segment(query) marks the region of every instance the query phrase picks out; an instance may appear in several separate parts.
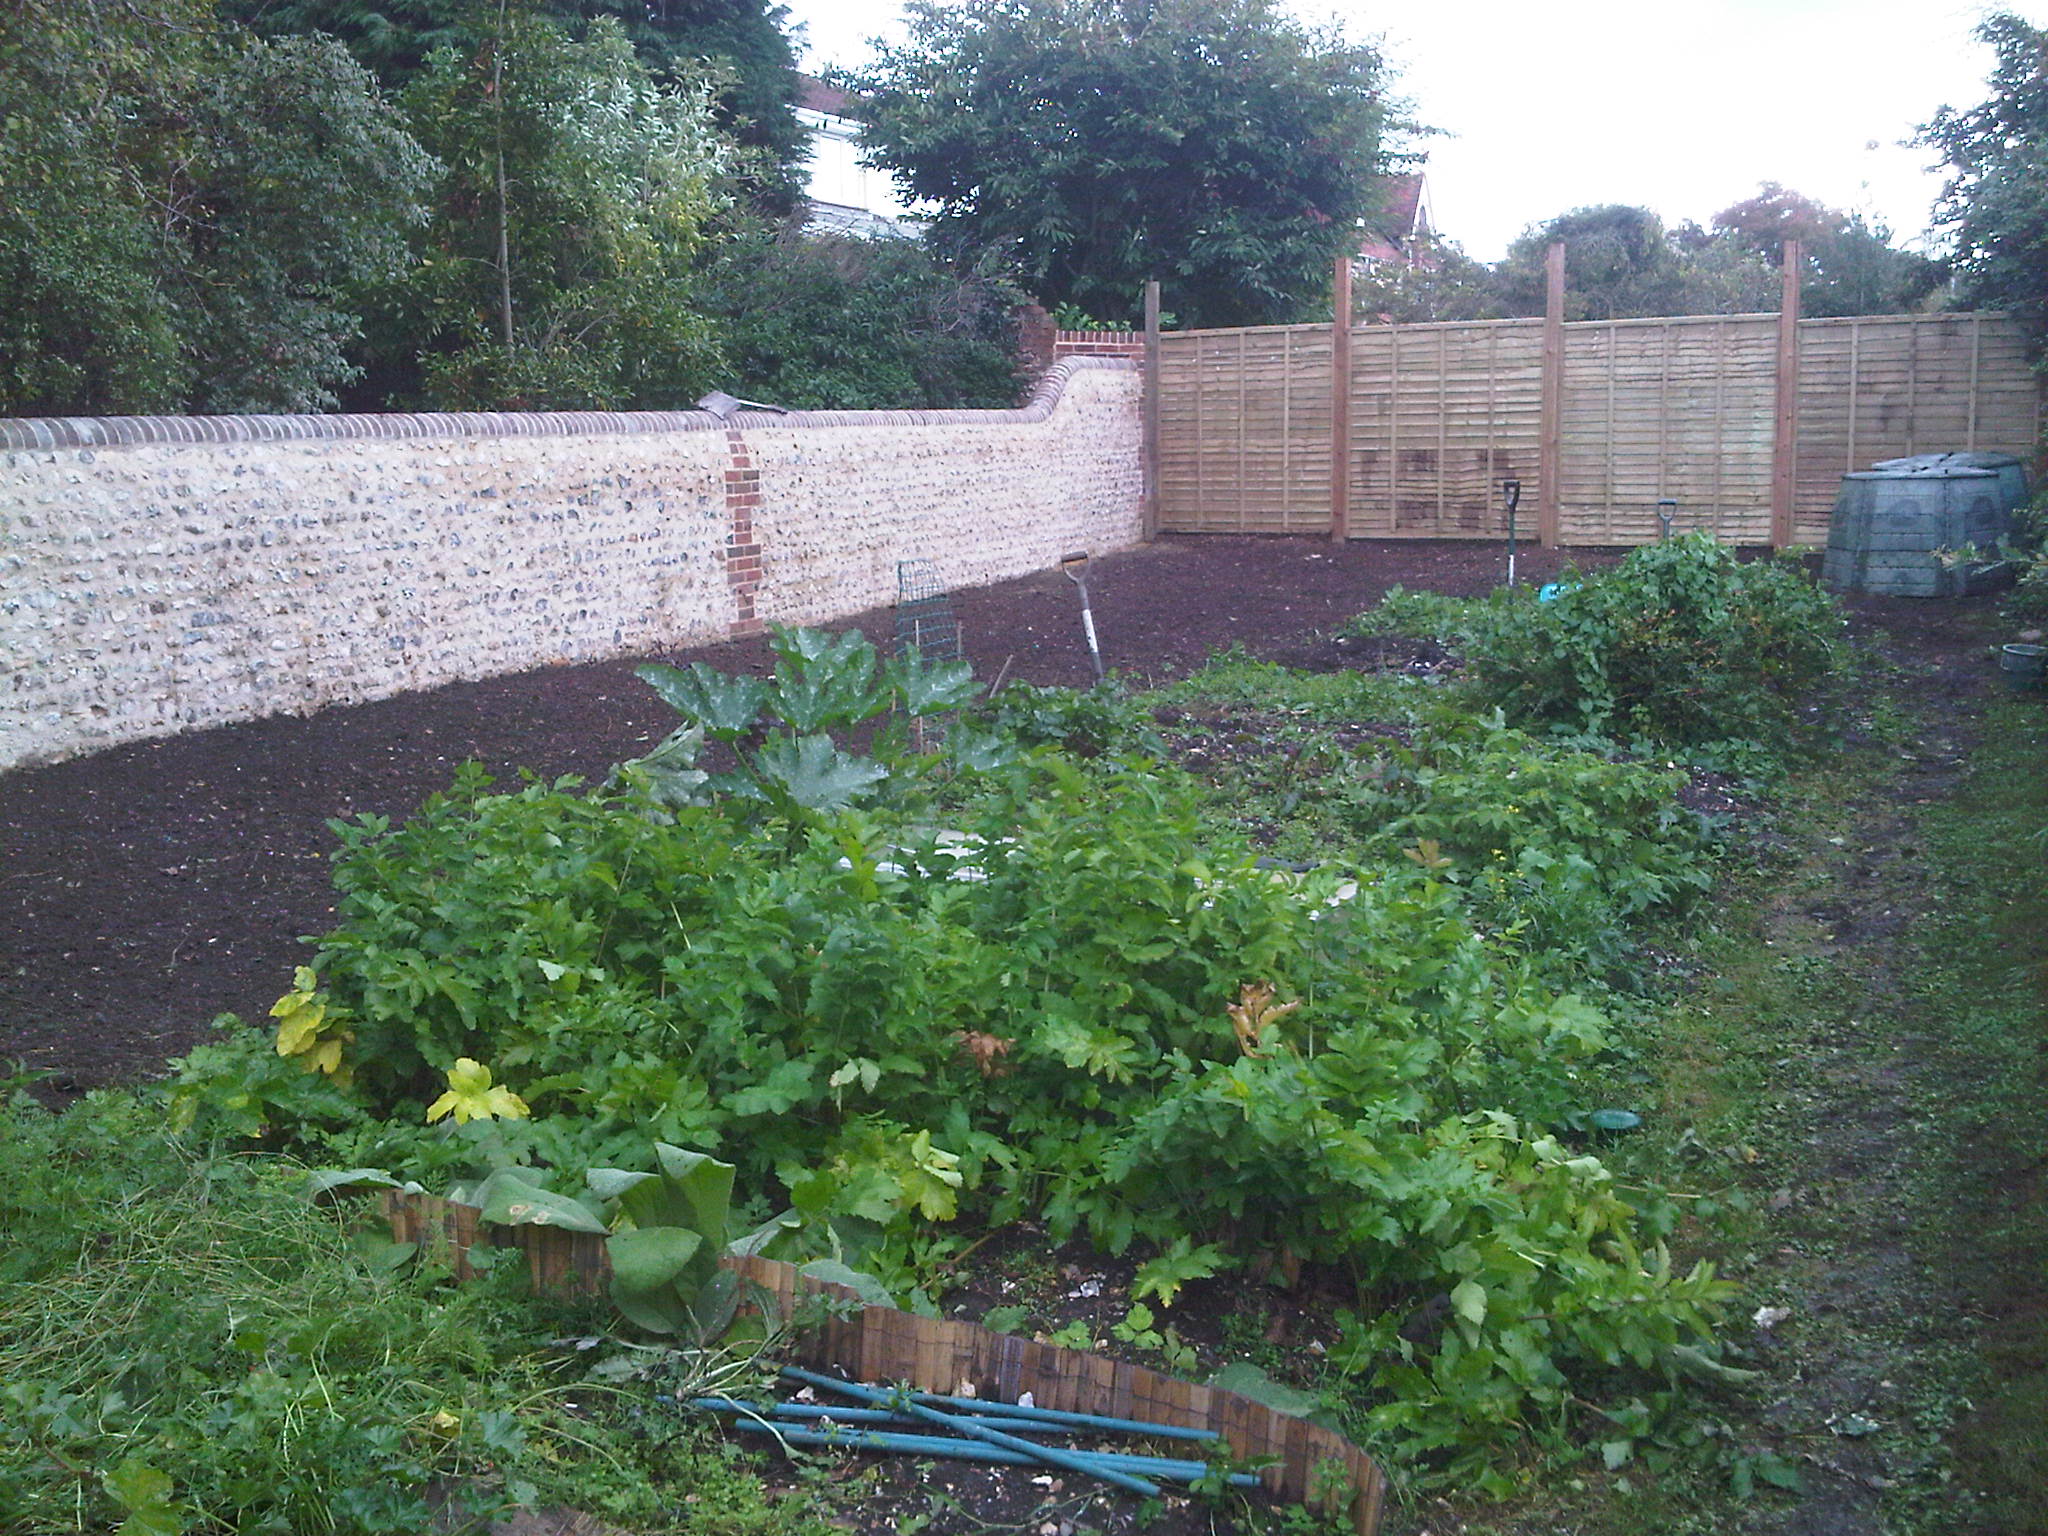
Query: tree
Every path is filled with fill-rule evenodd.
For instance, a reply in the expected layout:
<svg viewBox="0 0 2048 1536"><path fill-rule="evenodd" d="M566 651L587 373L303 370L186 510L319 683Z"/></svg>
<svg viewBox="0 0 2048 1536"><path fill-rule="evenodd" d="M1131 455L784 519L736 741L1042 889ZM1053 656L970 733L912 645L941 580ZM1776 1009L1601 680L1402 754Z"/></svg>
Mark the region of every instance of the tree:
<svg viewBox="0 0 2048 1536"><path fill-rule="evenodd" d="M0 22L0 83L7 105L0 138L0 412L65 414L175 410L305 410L326 407L353 370L343 351L358 329L355 286L397 271L435 169L365 74L337 45L312 39L265 43L217 21L208 0L16 0Z"/></svg>
<svg viewBox="0 0 2048 1536"><path fill-rule="evenodd" d="M719 126L752 154L740 164L756 200L773 213L788 214L802 200L810 132L795 114L798 80L785 7L768 0L554 0L554 8L590 18L607 14L618 20L658 79L678 83L694 77L707 65L718 71L717 115Z"/></svg>
<svg viewBox="0 0 2048 1536"><path fill-rule="evenodd" d="M1976 32L1996 53L1988 99L1963 111L1945 107L1920 130L1919 142L1938 151L1950 174L1936 213L1935 229L1951 242L1959 296L1965 304L2002 309L2022 317L2039 345L2048 340L2048 33L2009 13L1997 13L1982 22Z"/></svg>
<svg viewBox="0 0 2048 1536"><path fill-rule="evenodd" d="M1833 316L1909 312L1922 306L1943 282L1942 267L1925 257L1894 247L1888 228L1868 224L1861 215L1829 208L1775 183L1765 182L1757 195L1721 211L1713 218L1717 232L1774 267L1781 265L1786 240L1801 240L1809 264L1802 280L1802 310L1812 316Z"/></svg>
<svg viewBox="0 0 2048 1536"><path fill-rule="evenodd" d="M768 0L519 0L518 10L553 20L580 39L590 21L607 16L622 29L657 81L690 89L710 66L717 77L718 125L755 153L744 164L754 190L771 209L786 213L800 197L809 135L793 111L797 82L785 8ZM482 0L223 0L223 10L269 36L323 33L339 38L394 93L410 85L440 48L474 49L483 45L495 26L496 8Z"/></svg>
<svg viewBox="0 0 2048 1536"><path fill-rule="evenodd" d="M1456 242L1437 239L1418 252L1415 263L1361 264L1353 279L1354 314L1362 321L1382 320L1399 324L1464 321L1503 318L1507 313L1501 287L1492 268L1467 256Z"/></svg>
<svg viewBox="0 0 2048 1536"><path fill-rule="evenodd" d="M956 7L915 0L907 8L911 38L850 82L863 95L869 162L893 170L909 196L935 204L933 238L947 251L1001 250L1013 261L1023 283L1049 306L1068 302L1107 319L1135 319L1145 279L1161 279L1165 305L1192 326L1232 325L1290 319L1314 307L1327 292L1331 263L1351 240L1384 157L1382 137L1389 125L1386 70L1377 52L1284 18L1270 0L1001 0Z"/></svg>
<svg viewBox="0 0 2048 1536"><path fill-rule="evenodd" d="M695 397L715 357L714 335L690 303L690 281L727 147L711 124L709 91L655 83L616 24L600 17L577 42L552 21L507 12L492 36L476 49L439 51L401 99L418 135L449 167L441 197L407 281L390 291L381 339L386 350L420 351L424 397L447 408L671 408Z"/></svg>
<svg viewBox="0 0 2048 1536"><path fill-rule="evenodd" d="M1511 312L1528 316L1544 313L1545 257L1551 244L1561 241L1567 246L1568 273L1565 316L1566 320L1605 319L1683 313L1684 282L1680 263L1660 218L1650 209L1623 205L1602 205L1575 209L1527 230L1512 243L1499 271Z"/></svg>
<svg viewBox="0 0 2048 1536"><path fill-rule="evenodd" d="M417 76L436 49L474 45L478 38L465 21L479 9L478 0L220 0L220 13L269 38L322 34L340 40L361 63L372 71L386 91L397 92Z"/></svg>
<svg viewBox="0 0 2048 1536"><path fill-rule="evenodd" d="M711 266L702 301L722 329L728 389L744 396L802 409L921 409L1010 406L1017 393L1016 333L1012 315L1023 296L1003 278L992 259L956 268L911 241L805 237L793 230L758 227L723 244Z"/></svg>
<svg viewBox="0 0 2048 1536"><path fill-rule="evenodd" d="M1743 313L1775 308L1779 300L1778 278L1758 256L1689 224L1669 232L1654 211L1622 204L1577 209L1529 229L1513 243L1497 272L1509 314L1534 315L1544 313L1545 257L1550 244L1563 240L1567 247L1566 320L1608 319L1666 315Z"/></svg>

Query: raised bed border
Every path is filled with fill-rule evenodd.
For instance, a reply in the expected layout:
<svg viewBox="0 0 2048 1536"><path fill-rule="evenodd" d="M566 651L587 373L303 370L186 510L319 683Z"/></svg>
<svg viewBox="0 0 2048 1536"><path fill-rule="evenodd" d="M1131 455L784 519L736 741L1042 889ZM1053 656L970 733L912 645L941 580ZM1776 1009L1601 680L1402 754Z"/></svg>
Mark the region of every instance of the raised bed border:
<svg viewBox="0 0 2048 1536"><path fill-rule="evenodd" d="M980 1396L1012 1402L1028 1390L1040 1408L1138 1418L1215 1431L1242 1457L1278 1458L1260 1474L1264 1487L1279 1497L1316 1506L1330 1503L1319 1470L1332 1461L1342 1467L1351 1528L1359 1536L1376 1536L1384 1507L1386 1481L1373 1459L1336 1433L1231 1392L1180 1380L1135 1365L991 1330L962 1320L924 1317L892 1308L868 1306L845 1312L795 1336L790 1350L797 1362L814 1369L840 1369L865 1382L906 1382L923 1392L950 1393L969 1380ZM383 1190L378 1203L396 1241L418 1243L464 1280L475 1276L466 1256L473 1246L521 1249L536 1290L582 1295L603 1294L610 1270L602 1237L541 1226L485 1226L477 1208L422 1194ZM807 1295L857 1301L852 1291L802 1275L793 1264L751 1257L726 1259L727 1266L758 1287L756 1298L787 1320Z"/></svg>

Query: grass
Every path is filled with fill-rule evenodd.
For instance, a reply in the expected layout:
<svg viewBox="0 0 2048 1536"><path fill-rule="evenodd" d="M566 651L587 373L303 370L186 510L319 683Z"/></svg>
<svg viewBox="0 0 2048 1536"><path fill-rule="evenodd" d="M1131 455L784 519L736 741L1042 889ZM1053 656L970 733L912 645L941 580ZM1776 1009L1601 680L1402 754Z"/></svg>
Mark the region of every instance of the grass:
<svg viewBox="0 0 2048 1536"><path fill-rule="evenodd" d="M2048 1484L2048 1210L2041 1152L2048 1139L2042 1039L2048 1001L2048 891L2041 879L2048 824L2048 719L2035 698L1992 705L1959 785L1945 795L1916 795L1901 781L1898 752L1940 724L1896 692L1874 701L1870 745L1792 783L1781 806L1779 856L1665 936L1677 980L1612 1085L1657 1095L1648 1130L1609 1158L1622 1176L1672 1184L1688 1194L1687 1253L1714 1256L1745 1289L1744 1309L1778 1308L1781 1320L1732 1331L1731 1359L1764 1373L1750 1390L1706 1389L1693 1420L1651 1454L1619 1469L1551 1464L1521 1497L1488 1507L1416 1506L1390 1528L1416 1531L1447 1515L1472 1536L1568 1531L1611 1536L1815 1528L1921 1535L2042 1531L2039 1490ZM1778 1489L1762 1470L1795 1472L1799 1489Z"/></svg>
<svg viewBox="0 0 2048 1536"><path fill-rule="evenodd" d="M407 1532L473 1529L514 1508L574 1507L633 1531L724 1531L736 1536L803 1536L824 1529L806 1503L782 1505L720 1444L646 1412L650 1387L605 1379L622 1374L614 1351L561 1348L605 1326L599 1317L530 1300L509 1276L459 1288L383 1236L305 1198L297 1170L275 1157L207 1155L165 1137L159 1108L147 1094L105 1093L52 1118L22 1094L0 1112L0 1227L10 1234L0 1268L0 1525L10 1532Z"/></svg>
<svg viewBox="0 0 2048 1536"><path fill-rule="evenodd" d="M1636 989L1602 997L1628 1026L1590 1098L1643 1109L1645 1129L1598 1149L1631 1187L1669 1189L1680 1263L1711 1256L1773 1320L1730 1328L1728 1362L1759 1377L1692 1384L1683 1408L1651 1395L1632 1422L1532 1424L1515 1495L1486 1506L1412 1495L1388 1531L1632 1536L1776 1529L1794 1522L1907 1536L2041 1529L2037 1491L2048 1484L2048 1198L2042 1024L2047 1000L2048 717L2034 698L1994 702L1960 782L1916 794L1899 753L1938 756L1948 703L1893 678L1870 699L1860 748L1789 781L1748 869L1728 860L1723 890L1652 937L1657 960ZM11 1530L412 1531L518 1507L574 1506L627 1530L802 1536L825 1529L822 1496L776 1500L732 1448L700 1438L652 1407L646 1356L558 1347L604 1333L605 1319L526 1299L508 1276L459 1289L383 1239L306 1202L281 1159L199 1153L166 1137L148 1096L108 1093L53 1119L20 1097L0 1117L0 1230L0 1501ZM1460 689L1425 679L1298 674L1231 654L1136 706L1210 761L1211 816L1262 833L1281 857L1328 858L1357 835L1333 818L1323 788L1370 750L1355 727L1413 728L1456 710ZM1292 1363L1255 1308L1229 1318L1227 1345L1282 1372Z"/></svg>

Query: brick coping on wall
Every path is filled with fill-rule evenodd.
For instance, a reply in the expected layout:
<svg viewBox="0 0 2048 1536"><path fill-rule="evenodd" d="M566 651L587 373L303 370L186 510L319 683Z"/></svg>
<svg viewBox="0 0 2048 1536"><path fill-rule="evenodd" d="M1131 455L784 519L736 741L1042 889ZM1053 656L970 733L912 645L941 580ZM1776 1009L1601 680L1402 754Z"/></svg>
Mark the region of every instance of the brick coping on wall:
<svg viewBox="0 0 2048 1536"><path fill-rule="evenodd" d="M543 437L705 431L894 426L1021 425L1048 420L1074 373L1095 370L1130 371L1139 365L1121 358L1075 357L1060 360L1040 378L1024 406L1006 409L742 412L726 419L705 411L623 412L380 413L376 414L0 418L0 451L41 450L205 443L276 442L300 440Z"/></svg>

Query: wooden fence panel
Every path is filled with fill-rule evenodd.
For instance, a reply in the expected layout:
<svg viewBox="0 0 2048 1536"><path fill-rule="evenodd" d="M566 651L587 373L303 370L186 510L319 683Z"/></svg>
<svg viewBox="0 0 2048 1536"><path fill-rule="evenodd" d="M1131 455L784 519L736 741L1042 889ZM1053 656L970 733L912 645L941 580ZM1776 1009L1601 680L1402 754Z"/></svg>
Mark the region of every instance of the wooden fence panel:
<svg viewBox="0 0 2048 1536"><path fill-rule="evenodd" d="M1658 500L1676 499L1678 530L1704 526L1732 543L1768 543L1777 399L1777 315L1580 322L1564 326L1559 463L1560 543L1633 546L1656 538ZM1346 472L1352 537L1499 538L1505 533L1499 481L1521 479L1525 529L1533 539L1538 502L1543 368L1541 320L1353 328ZM1963 447L2033 456L2041 428L2041 397L2017 322L2003 315L1945 314L1799 322L1794 541L1821 544L1841 473L1888 456ZM1163 334L1160 340L1160 526L1170 532L1323 533L1330 529L1331 334L1324 325Z"/></svg>
<svg viewBox="0 0 2048 1536"><path fill-rule="evenodd" d="M1569 545L1632 545L1653 541L1660 533L1655 504L1664 497L1679 501L1675 528L1707 527L1732 542L1761 543L1769 536L1776 341L1775 315L1582 322L1565 326L1560 478L1560 542Z"/></svg>
<svg viewBox="0 0 2048 1536"><path fill-rule="evenodd" d="M1329 529L1331 349L1328 327L1300 326L1211 332L1166 332L1160 337L1160 526L1167 531L1250 533L1319 533Z"/></svg>
<svg viewBox="0 0 2048 1536"><path fill-rule="evenodd" d="M1521 531L1533 540L1541 421L1542 321L1519 321L1407 326L1372 325L1354 328L1349 459L1352 534L1359 537L1486 538L1505 534L1505 509L1498 488L1502 478L1520 478L1525 486Z"/></svg>
<svg viewBox="0 0 2048 1536"><path fill-rule="evenodd" d="M1868 468L1873 461L1922 452L1980 449L2031 457L2041 429L2041 394L2028 366L2023 332L2009 316L1971 313L1814 319L1800 323L1800 423L1795 501L1795 539L1804 544L1823 544L1841 474Z"/></svg>

